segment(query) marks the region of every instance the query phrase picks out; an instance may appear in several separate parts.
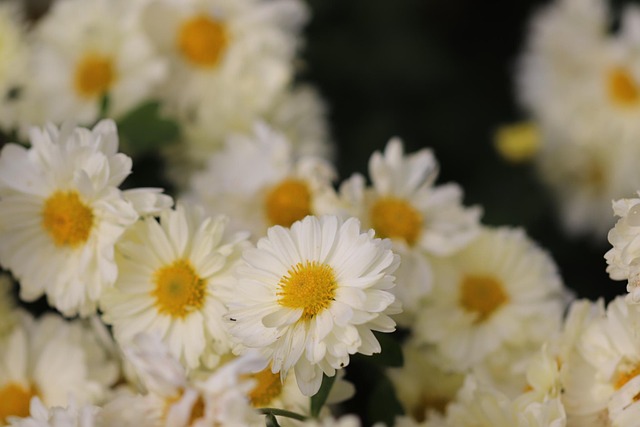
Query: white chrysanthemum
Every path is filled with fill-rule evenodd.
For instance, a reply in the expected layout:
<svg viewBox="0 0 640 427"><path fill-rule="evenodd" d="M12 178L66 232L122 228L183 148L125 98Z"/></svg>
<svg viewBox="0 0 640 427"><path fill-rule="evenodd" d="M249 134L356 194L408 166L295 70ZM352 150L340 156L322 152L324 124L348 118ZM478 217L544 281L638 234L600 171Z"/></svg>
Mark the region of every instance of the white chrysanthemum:
<svg viewBox="0 0 640 427"><path fill-rule="evenodd" d="M214 218L206 217L201 209L179 205L175 210L165 210L160 215L160 222L150 217L138 222L122 237L116 248L116 258L119 274L114 287L106 292L101 302L101 307L104 312L103 319L114 326L114 334L117 341L122 344L129 342L139 332L153 332L159 334L166 343L173 355L192 370L200 366L211 367L217 364L220 356L230 351L231 345L224 319L226 308L221 299L231 277L231 272L240 257L241 243L245 236L226 236L226 218L220 217Z"/></svg>
<svg viewBox="0 0 640 427"><path fill-rule="evenodd" d="M12 419L9 425L12 427L93 427L101 425L99 421L100 408L92 405L85 405L81 406L76 403L75 399L71 399L67 407L59 407L47 408L38 397L34 397L30 404L29 417L25 418L16 418Z"/></svg>
<svg viewBox="0 0 640 427"><path fill-rule="evenodd" d="M158 336L138 334L129 345L124 347L125 354L136 369L147 390L144 396L122 395L104 407L103 418L108 421L107 425L150 427L203 427L215 425L232 426L264 425L264 418L250 406L247 395L252 386L252 381L245 379L248 373L261 369L266 363L263 359L247 355L226 364L202 380L198 381L188 379L182 365L170 353L168 349L160 340ZM135 411L130 410L133 405Z"/></svg>
<svg viewBox="0 0 640 427"><path fill-rule="evenodd" d="M640 10L634 7L623 9L620 32L611 35L608 30L610 15L607 2L602 0L558 0L550 4L534 19L527 48L521 62L518 76L520 96L537 123L542 139L542 147L537 163L542 178L553 190L565 228L572 233L590 233L599 237L613 224L606 207L610 200L630 195L635 190L634 185L640 178L640 173L633 160L639 154L636 142L640 133L640 30Z"/></svg>
<svg viewBox="0 0 640 427"><path fill-rule="evenodd" d="M5 131L13 128L16 124L19 93L22 86L26 83L24 77L26 66L26 59L29 46L26 42L26 32L18 8L21 4L17 1L7 1L0 3L0 40L3 40L0 44L0 98L2 102L0 106L0 125Z"/></svg>
<svg viewBox="0 0 640 427"><path fill-rule="evenodd" d="M136 207L152 206L128 201L127 192L117 188L131 171L131 158L117 152L118 144L117 130L114 121L106 120L98 123L92 130L63 126L61 130L49 124L45 129L32 128L30 149L14 144L6 144L0 155L0 265L11 270L20 283L20 298L31 302L46 293L50 304L66 315L86 315L95 311L96 303L105 288L111 287L117 276L117 269L114 259L114 244L127 227L134 223L142 212L136 211ZM164 206L172 204L170 197L157 194L152 190L148 190L148 196ZM140 199L140 194L136 193L134 199Z"/></svg>
<svg viewBox="0 0 640 427"><path fill-rule="evenodd" d="M30 67L30 82L25 92L28 105L25 112L29 125L41 125L46 121L61 122L72 119L86 125L93 123L100 117L102 100L106 94L109 99L106 114L111 117L119 117L143 101L149 99L151 92L164 76L167 65L155 53L141 26L140 11L142 5L120 0L60 0L55 3L34 29L33 52Z"/></svg>
<svg viewBox="0 0 640 427"><path fill-rule="evenodd" d="M299 30L306 17L306 9L301 1L293 0L266 1L262 0L192 0L186 1L154 0L145 8L144 21L148 33L158 48L170 61L170 73L160 95L164 103L185 125L187 134L205 134L211 144L216 146L229 131L245 131L247 127L271 108L277 98L290 82L293 71L293 58L299 43ZM202 159L202 147L192 147L188 143L186 149L192 161L199 163Z"/></svg>
<svg viewBox="0 0 640 427"><path fill-rule="evenodd" d="M532 402L525 406L519 405L517 400L513 401L496 390L478 384L469 376L459 394L457 401L451 404L448 409L446 419L446 425L453 427L563 427L567 425L565 411L559 398L552 398L539 402Z"/></svg>
<svg viewBox="0 0 640 427"><path fill-rule="evenodd" d="M438 172L438 165L431 151L424 149L405 156L402 142L396 138L390 140L383 153L375 152L369 160L369 172L373 186L367 189L363 176L357 174L342 184L337 199L330 192L318 202L322 213L338 213L345 217L353 216L359 218L365 227L373 228L377 236L392 239L394 250L401 255L402 262L396 274L397 284L393 291L402 303L404 312L399 321L407 325L419 308L421 298L428 294L432 285L429 256L447 256L461 249L478 235L481 211L479 207L463 208L462 203L462 190L456 184L434 185Z"/></svg>
<svg viewBox="0 0 640 427"><path fill-rule="evenodd" d="M108 387L118 379L118 370L115 362L97 339L94 331L86 324L78 321L69 322L49 313L36 321L25 314L21 318L22 322L6 337L0 340L0 425L5 425L9 416L28 416L30 398L37 396L47 407L67 405L71 396L81 403L97 403L106 396Z"/></svg>
<svg viewBox="0 0 640 427"><path fill-rule="evenodd" d="M394 296L387 290L394 286L394 277L390 275L397 267L399 259L390 249L390 241L373 238L373 231L361 233L358 219L352 218L343 223L337 217L327 216L318 218L310 216L286 229L279 226L269 228L267 237L259 240L256 248L246 250L243 255L245 264L238 269L238 282L230 306L231 333L245 346L258 349L270 360L273 373L280 372L282 379L293 367L300 390L309 397L319 390L323 375L334 376L336 371L349 363L349 355L358 352L368 355L382 351L372 331L392 332L396 324L387 316L398 311Z"/></svg>
<svg viewBox="0 0 640 427"><path fill-rule="evenodd" d="M607 237L613 247L604 255L608 265L607 271L613 280L627 280L627 290L629 294L629 301L636 303L640 302L640 198L613 200L613 210L615 215L620 217L613 228L609 232Z"/></svg>
<svg viewBox="0 0 640 427"><path fill-rule="evenodd" d="M453 369L464 370L480 363L491 353L503 346L528 346L533 343L539 345L559 330L563 307L562 283L552 259L519 229L499 228L495 229L487 228L470 245L446 261L434 265L436 269L434 290L421 310L414 331L418 340L435 345L444 359L449 361Z"/></svg>
<svg viewBox="0 0 640 427"><path fill-rule="evenodd" d="M640 406L636 398L640 391L640 340L637 331L640 326L640 313L637 305L628 305L623 297L618 297L608 305L606 313L591 321L578 338L575 349L561 369L564 389L564 402L569 419L569 425L586 427L593 426L618 425L616 421L618 417L625 418L628 413L637 413Z"/></svg>
<svg viewBox="0 0 640 427"><path fill-rule="evenodd" d="M424 346L419 346L412 342L410 342L402 346L402 351L404 362L402 367L389 370L388 375L394 386L397 397L404 409L405 413L418 423L435 418L444 413L447 405L453 400L464 381L464 376L460 373L442 370L432 347Z"/></svg>
<svg viewBox="0 0 640 427"><path fill-rule="evenodd" d="M316 214L315 201L319 194L330 189L335 172L331 164L321 158L311 157L296 157L291 144L284 136L272 130L262 123L256 123L253 136L235 135L228 138L224 148L210 157L206 169L196 174L192 179L191 192L186 198L204 205L210 214L226 214L230 219L230 227L235 230L250 230L256 239L264 235L268 227L275 225L287 227L308 215Z"/></svg>

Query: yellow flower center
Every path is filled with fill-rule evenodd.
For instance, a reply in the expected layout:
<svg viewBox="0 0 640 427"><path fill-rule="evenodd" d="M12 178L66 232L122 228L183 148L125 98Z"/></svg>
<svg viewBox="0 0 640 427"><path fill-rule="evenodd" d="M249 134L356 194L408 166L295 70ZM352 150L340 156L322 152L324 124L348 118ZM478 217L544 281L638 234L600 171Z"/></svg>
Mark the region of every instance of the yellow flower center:
<svg viewBox="0 0 640 427"><path fill-rule="evenodd" d="M84 243L88 240L94 221L94 215L91 209L81 201L77 192L73 191L58 191L54 193L45 201L42 213L42 226L52 238L57 246L63 246L76 247Z"/></svg>
<svg viewBox="0 0 640 427"><path fill-rule="evenodd" d="M500 155L506 160L513 163L519 163L531 160L540 149L541 141L540 133L538 127L530 122L522 122L516 124L503 126L498 129L495 136L495 146Z"/></svg>
<svg viewBox="0 0 640 427"><path fill-rule="evenodd" d="M265 369L257 373L247 375L247 377L256 381L256 385L249 393L249 398L253 407L257 408L270 406L269 404L282 393L282 383L280 377L280 373L272 373L270 366Z"/></svg>
<svg viewBox="0 0 640 427"><path fill-rule="evenodd" d="M83 57L76 66L74 78L74 86L77 93L84 98L92 98L101 96L107 93L116 79L116 72L111 58L100 54L90 53Z"/></svg>
<svg viewBox="0 0 640 427"><path fill-rule="evenodd" d="M619 372L617 376L613 385L616 390L618 390L631 380L640 374L640 365L634 367L631 369L621 372ZM634 401L640 400L640 393L634 397Z"/></svg>
<svg viewBox="0 0 640 427"><path fill-rule="evenodd" d="M220 61L228 43L228 39L227 32L223 23L203 14L192 18L183 23L179 31L178 40L178 49L187 60L197 66L204 67L214 67Z"/></svg>
<svg viewBox="0 0 640 427"><path fill-rule="evenodd" d="M29 409L31 398L38 395L37 391L33 386L26 390L22 385L11 382L0 388L0 425L4 425L7 424L7 418L11 416L21 417L25 417L29 416L30 411Z"/></svg>
<svg viewBox="0 0 640 427"><path fill-rule="evenodd" d="M380 237L402 239L408 244L412 246L416 243L420 235L423 220L422 216L413 206L403 199L392 197L382 197L375 202L371 208L370 213L370 220L373 228Z"/></svg>
<svg viewBox="0 0 640 427"><path fill-rule="evenodd" d="M294 222L302 219L311 213L311 194L306 184L302 181L295 179L286 179L270 190L266 197L265 204L266 216L271 225L280 225L286 227L290 227Z"/></svg>
<svg viewBox="0 0 640 427"><path fill-rule="evenodd" d="M205 404L202 396L198 396L197 400L192 406L190 415L189 420L187 425L190 426L194 424L194 422L201 418L203 418L205 413ZM167 417L172 405L176 404L182 397L184 393L183 389L176 397L167 398L165 402L164 413L163 415L166 421Z"/></svg>
<svg viewBox="0 0 640 427"><path fill-rule="evenodd" d="M464 276L460 286L460 293L459 302L464 309L470 312L477 313L478 317L475 323L481 323L490 317L497 309L508 301L508 297L501 282L491 276L475 275Z"/></svg>
<svg viewBox="0 0 640 427"><path fill-rule="evenodd" d="M637 104L640 99L640 91L633 77L625 67L617 67L610 70L610 71L607 77L607 86L609 95L612 101L619 106L624 107L629 107Z"/></svg>
<svg viewBox="0 0 640 427"><path fill-rule="evenodd" d="M192 312L201 309L204 305L206 293L206 282L197 275L189 262L185 260L177 260L172 264L158 269L154 274L153 278L156 288L150 293L156 300L156 306L159 312L177 318L183 318Z"/></svg>
<svg viewBox="0 0 640 427"><path fill-rule="evenodd" d="M319 263L315 261L307 261L304 263L298 263L288 270L287 274L280 279L278 293L277 291L278 303L283 306L295 309L302 308L303 312L302 318L306 320L310 319L328 307L335 298L335 294L337 286L334 270L328 265Z"/></svg>

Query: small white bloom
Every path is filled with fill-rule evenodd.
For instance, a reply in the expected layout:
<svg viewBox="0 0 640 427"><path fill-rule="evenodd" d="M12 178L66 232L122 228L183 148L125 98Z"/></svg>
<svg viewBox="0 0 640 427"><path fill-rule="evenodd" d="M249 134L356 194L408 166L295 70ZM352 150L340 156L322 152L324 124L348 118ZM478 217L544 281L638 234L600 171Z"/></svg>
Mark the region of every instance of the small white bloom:
<svg viewBox="0 0 640 427"><path fill-rule="evenodd" d="M47 408L38 397L34 397L31 401L30 405L29 416L25 418L13 418L9 425L13 427L95 427L101 425L99 421L100 408L92 405L78 405L74 399L70 399L68 406Z"/></svg>
<svg viewBox="0 0 640 427"><path fill-rule="evenodd" d="M436 346L443 359L448 360L453 369L464 370L480 363L491 353L504 346L521 346L541 345L551 335L559 331L563 308L562 283L554 263L550 256L527 237L521 229L497 228L485 228L479 237L464 249L447 260L436 263L436 286L421 310L414 331L418 340Z"/></svg>
<svg viewBox="0 0 640 427"><path fill-rule="evenodd" d="M186 198L204 205L210 214L226 214L230 219L230 227L235 230L250 230L256 239L264 235L268 227L275 225L287 227L308 215L316 214L315 202L319 194L329 189L336 174L332 166L324 159L313 157L297 157L289 140L263 123L256 123L252 136L232 135L226 140L225 147L209 158L206 169L194 175L190 193Z"/></svg>
<svg viewBox="0 0 640 427"><path fill-rule="evenodd" d="M336 370L349 364L349 355L358 352L368 355L382 351L372 331L392 332L396 324L387 315L398 311L394 296L388 290L394 286L392 273L397 267L399 259L390 249L390 241L373 238L373 231L361 233L359 223L354 217L342 223L337 217L327 216L318 218L310 216L293 224L290 230L276 225L269 229L266 237L259 240L256 248L245 250L243 256L245 263L238 270L238 283L230 304L231 333L246 347L259 349L270 361L272 372L280 372L282 379L293 367L300 390L307 396L315 394L320 387L323 372L328 376L335 376Z"/></svg>
<svg viewBox="0 0 640 427"><path fill-rule="evenodd" d="M213 367L218 363L220 356L230 351L231 345L223 317L227 311L222 299L231 278L231 271L239 259L244 235L228 236L225 228L226 218L221 217L213 218L205 216L202 209L179 205L175 210L166 210L161 213L159 222L154 218L148 217L136 223L122 238L116 246L116 261L120 273L114 287L106 292L101 301L105 322L113 325L115 338L121 344L129 343L138 332L157 332L168 346L172 354L191 370L200 366Z"/></svg>

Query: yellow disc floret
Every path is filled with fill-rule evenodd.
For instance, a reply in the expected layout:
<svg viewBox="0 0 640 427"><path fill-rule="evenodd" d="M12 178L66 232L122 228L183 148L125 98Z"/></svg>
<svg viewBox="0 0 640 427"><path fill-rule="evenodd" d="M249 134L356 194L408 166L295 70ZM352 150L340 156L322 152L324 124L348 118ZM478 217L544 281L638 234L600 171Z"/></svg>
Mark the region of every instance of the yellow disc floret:
<svg viewBox="0 0 640 427"><path fill-rule="evenodd" d="M270 367L269 367L257 373L248 375L247 377L252 379L257 383L249 393L249 398L253 407L259 408L269 406L272 401L282 393L282 383L280 377L280 373L272 373Z"/></svg>
<svg viewBox="0 0 640 427"><path fill-rule="evenodd" d="M334 270L331 266L313 261L307 261L303 263L298 263L288 270L287 274L280 279L277 293L278 299L278 303L282 306L295 309L303 309L302 319L306 320L310 319L330 306L331 302L335 299L335 295L337 287Z"/></svg>
<svg viewBox="0 0 640 427"><path fill-rule="evenodd" d="M204 67L213 67L218 64L223 55L228 43L227 32L223 23L206 15L198 15L184 22L180 28L178 38L178 49L187 61L197 66Z"/></svg>
<svg viewBox="0 0 640 427"><path fill-rule="evenodd" d="M58 191L54 193L45 201L42 213L42 225L44 229L51 237L57 246L63 246L76 247L81 245L88 240L94 221L94 215L92 209L82 202L77 192L73 191Z"/></svg>
<svg viewBox="0 0 640 427"><path fill-rule="evenodd" d="M156 286L151 295L155 298L158 311L163 314L171 316L175 318L183 318L195 310L201 309L204 305L206 293L206 282L199 277L195 272L189 261L180 259L169 265L161 268L156 271L153 276L153 280Z"/></svg>
<svg viewBox="0 0 640 427"><path fill-rule="evenodd" d="M107 93L116 79L116 71L112 59L108 56L94 53L90 53L86 55L77 63L74 76L74 87L79 96L86 98L92 98L99 97Z"/></svg>
<svg viewBox="0 0 640 427"><path fill-rule="evenodd" d="M285 179L270 190L265 199L265 207L267 219L271 225L280 225L286 227L291 226L294 222L302 219L311 213L311 194L306 183L300 180L294 179Z"/></svg>
<svg viewBox="0 0 640 427"><path fill-rule="evenodd" d="M423 219L421 214L409 203L403 199L392 197L381 197L372 206L370 212L370 220L373 228L378 236L385 238L401 239L411 246L417 242L421 232Z"/></svg>
<svg viewBox="0 0 640 427"><path fill-rule="evenodd" d="M28 417L30 412L29 408L31 398L38 395L37 390L33 387L26 388L18 383L11 382L0 388L0 425L4 425L7 424L7 418L11 416L22 417Z"/></svg>
<svg viewBox="0 0 640 427"><path fill-rule="evenodd" d="M612 101L617 105L624 107L628 107L637 104L640 99L640 91L633 77L625 67L617 67L609 71L607 78L607 85L608 93Z"/></svg>
<svg viewBox="0 0 640 427"><path fill-rule="evenodd" d="M478 314L477 323L483 322L491 316L497 309L508 301L508 297L501 282L492 276L478 275L466 275L463 279L460 285L460 290L459 303L467 311Z"/></svg>
<svg viewBox="0 0 640 427"><path fill-rule="evenodd" d="M626 384L640 374L640 366L636 366L631 368L618 373L619 374L615 377L614 386L615 390L619 390ZM634 396L634 401L639 401L640 394Z"/></svg>
<svg viewBox="0 0 640 427"><path fill-rule="evenodd" d="M196 421L204 417L205 413L205 402L200 394L197 399L192 406L188 422L186 425L189 426L193 425ZM178 404L183 397L184 393L184 390L180 390L180 393L175 396L167 398L165 402L163 416L166 422L166 420L173 405Z"/></svg>

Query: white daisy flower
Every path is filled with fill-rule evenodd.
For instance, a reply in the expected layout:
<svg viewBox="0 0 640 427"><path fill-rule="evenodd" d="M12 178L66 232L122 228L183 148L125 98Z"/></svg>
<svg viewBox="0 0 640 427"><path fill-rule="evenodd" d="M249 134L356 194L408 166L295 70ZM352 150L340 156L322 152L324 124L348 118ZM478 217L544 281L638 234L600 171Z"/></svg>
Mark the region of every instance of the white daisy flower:
<svg viewBox="0 0 640 427"><path fill-rule="evenodd" d="M1 42L0 47L0 96L2 100L0 104L0 127L6 131L15 128L18 119L20 91L27 82L25 77L27 53L29 48L26 38L25 24L19 12L20 2L16 1L7 1L0 3L0 38Z"/></svg>
<svg viewBox="0 0 640 427"><path fill-rule="evenodd" d="M108 387L118 379L118 370L115 361L111 359L107 351L96 338L95 333L88 324L77 322L67 322L55 315L49 314L35 320L24 314L20 325L16 326L10 335L0 340L0 425L5 425L11 416L23 417L29 415L29 403L32 397L39 397L46 407L59 406L66 406L71 395L80 403L97 403L106 397Z"/></svg>
<svg viewBox="0 0 640 427"><path fill-rule="evenodd" d="M34 30L33 53L30 67L31 81L25 94L29 105L29 125L40 125L48 121L59 123L71 119L86 125L94 122L101 116L102 100L106 94L109 98L106 114L110 117L119 117L149 97L153 89L164 77L167 65L155 53L141 26L140 11L142 5L118 0L61 0L54 3L49 11L38 23Z"/></svg>
<svg viewBox="0 0 640 427"><path fill-rule="evenodd" d="M30 403L29 416L25 418L13 418L9 425L13 427L95 427L101 425L99 421L100 408L93 405L78 405L74 399L70 399L68 407L59 407L47 408L38 397L34 397Z"/></svg>
<svg viewBox="0 0 640 427"><path fill-rule="evenodd" d="M142 396L123 395L105 406L103 417L113 425L149 427L202 427L214 425L243 426L264 424L264 419L250 405L246 395L252 386L252 381L246 379L246 375L265 366L265 361L255 356L247 355L224 365L203 380L189 380L182 366L157 335L138 334L124 349L127 359L133 364L146 388L146 394ZM135 406L136 411L126 410L130 405Z"/></svg>
<svg viewBox="0 0 640 427"><path fill-rule="evenodd" d="M443 370L437 360L437 355L432 347L417 345L411 341L401 347L404 361L402 368L389 369L388 374L394 386L397 397L403 407L406 414L418 423L437 418L444 413L447 406L455 397L464 380L464 375L457 372Z"/></svg>
<svg viewBox="0 0 640 427"><path fill-rule="evenodd" d="M435 287L419 314L414 332L418 340L435 346L444 359L449 361L453 369L464 370L479 364L491 353L504 346L521 347L541 344L560 329L563 306L563 286L555 265L549 255L528 238L522 230L505 228L485 228L477 239L457 254L436 264Z"/></svg>
<svg viewBox="0 0 640 427"><path fill-rule="evenodd" d="M640 302L640 197L616 200L612 202L614 214L619 218L615 225L608 233L608 239L613 247L604 255L608 265L607 271L613 280L627 280L627 290L629 294L629 301L636 303Z"/></svg>
<svg viewBox="0 0 640 427"><path fill-rule="evenodd" d="M282 134L272 130L263 123L256 123L253 136L233 135L228 138L224 148L210 157L206 169L194 175L190 193L185 198L203 204L210 214L226 214L230 219L230 227L235 230L250 230L255 238L262 237L269 226L278 225L287 227L308 215L316 214L315 202L319 195L331 188L331 182L336 174L330 163L320 158L295 156L292 145Z"/></svg>
<svg viewBox="0 0 640 427"><path fill-rule="evenodd" d="M636 398L640 391L640 341L636 332L640 324L640 313L637 305L628 305L623 297L618 297L608 305L606 313L590 322L576 342L575 350L562 368L562 379L565 392L563 398L569 419L569 425L592 426L619 425L615 420L619 417L624 419L629 412L636 414L640 406Z"/></svg>
<svg viewBox="0 0 640 427"><path fill-rule="evenodd" d="M300 390L309 397L319 390L323 375L332 376L349 362L349 355L357 352L368 355L382 351L372 331L392 332L396 324L387 316L399 310L394 297L388 290L394 286L392 273L397 267L400 258L390 250L390 241L373 238L373 230L361 234L359 220L352 218L343 223L337 217L327 216L318 218L310 216L286 229L279 226L270 228L266 237L259 240L256 248L245 250L243 256L245 263L238 270L238 283L230 304L231 333L246 347L259 349L271 363L272 373L280 372L282 379L293 367Z"/></svg>
<svg viewBox="0 0 640 427"><path fill-rule="evenodd" d="M226 236L226 217L207 218L201 209L179 205L175 210L166 210L161 213L159 221L150 217L138 222L122 237L116 248L116 258L119 274L114 286L105 293L101 302L105 322L113 325L115 338L121 344L129 343L138 332L157 332L168 346L172 354L190 369L215 366L219 361L220 356L230 351L231 345L223 317L227 310L221 298L232 276L230 272L239 259L244 235Z"/></svg>
<svg viewBox="0 0 640 427"><path fill-rule="evenodd" d="M11 270L20 283L20 298L31 302L46 293L50 304L68 316L78 314L85 316L95 311L96 303L103 291L115 282L117 269L114 259L114 244L127 227L134 223L140 214L127 199L127 193L117 189L131 171L131 158L117 152L118 144L117 130L114 121L106 120L98 123L92 130L63 126L61 130L49 124L45 129L32 128L31 133L32 148L27 149L16 144L8 144L3 147L0 157L0 264ZM150 196L163 205L171 204L171 199L148 190Z"/></svg>
<svg viewBox="0 0 640 427"><path fill-rule="evenodd" d="M353 216L359 218L365 227L373 228L379 237L392 239L394 250L402 256L402 263L396 274L398 286L393 291L403 305L404 313L398 321L409 325L420 306L420 300L429 293L432 283L429 257L451 255L468 244L479 233L479 219L481 212L479 207L464 208L461 203L462 191L458 185L450 184L434 187L438 172L438 165L431 151L424 149L409 155L405 155L401 139L395 138L390 140L383 153L375 152L369 160L369 172L373 186L367 189L363 176L357 174L342 184L339 195L325 194L318 202L321 213L337 213L345 217Z"/></svg>

